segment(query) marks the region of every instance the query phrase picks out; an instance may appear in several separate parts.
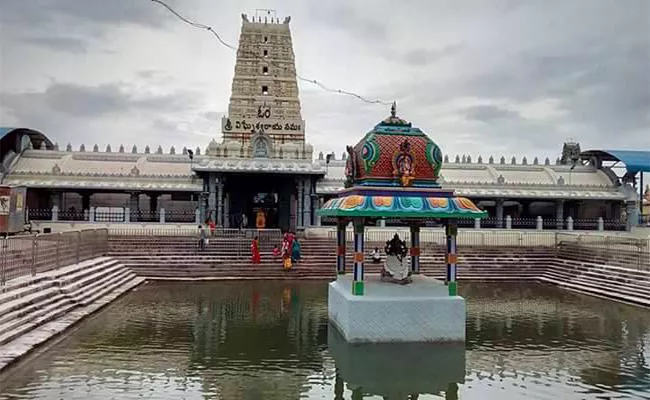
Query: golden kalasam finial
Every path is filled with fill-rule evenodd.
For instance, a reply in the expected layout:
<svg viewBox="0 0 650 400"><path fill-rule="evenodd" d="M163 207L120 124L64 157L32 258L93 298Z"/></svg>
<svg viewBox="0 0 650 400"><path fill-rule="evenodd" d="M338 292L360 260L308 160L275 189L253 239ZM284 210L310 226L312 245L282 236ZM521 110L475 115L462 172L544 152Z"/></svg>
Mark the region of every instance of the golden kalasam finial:
<svg viewBox="0 0 650 400"><path fill-rule="evenodd" d="M396 117L396 101L394 101L391 107L391 117L394 118Z"/></svg>

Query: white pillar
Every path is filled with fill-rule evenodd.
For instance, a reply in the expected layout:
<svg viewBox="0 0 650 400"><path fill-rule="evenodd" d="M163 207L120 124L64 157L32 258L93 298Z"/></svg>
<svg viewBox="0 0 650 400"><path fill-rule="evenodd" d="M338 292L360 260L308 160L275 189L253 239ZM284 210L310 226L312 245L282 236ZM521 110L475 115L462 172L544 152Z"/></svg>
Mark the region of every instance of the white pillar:
<svg viewBox="0 0 650 400"><path fill-rule="evenodd" d="M475 218L474 221L474 228L476 229L480 229L481 227L481 220L479 218Z"/></svg>
<svg viewBox="0 0 650 400"><path fill-rule="evenodd" d="M564 199L560 199L556 201L556 220L557 226L555 227L559 230L563 229L564 213Z"/></svg>
<svg viewBox="0 0 650 400"><path fill-rule="evenodd" d="M318 197L316 204L317 204L317 209L319 210L322 208L323 204L323 199L322 197ZM321 226L322 223L321 218L322 218L319 214L315 215L315 220L316 226Z"/></svg>
<svg viewBox="0 0 650 400"><path fill-rule="evenodd" d="M297 227L301 227L304 226L303 221L303 195L304 183L302 179L298 179L297 186L297 193L296 197L297 201L296 222Z"/></svg>
<svg viewBox="0 0 650 400"><path fill-rule="evenodd" d="M200 209L196 209L195 212L195 223L198 224L202 224L201 217L201 213Z"/></svg>
<svg viewBox="0 0 650 400"><path fill-rule="evenodd" d="M569 216L566 221L567 221L567 230L572 231L574 230L574 222L572 217L570 216Z"/></svg>
<svg viewBox="0 0 650 400"><path fill-rule="evenodd" d="M159 221L161 224L165 223L165 210L164 208L160 208L159 213Z"/></svg>
<svg viewBox="0 0 650 400"><path fill-rule="evenodd" d="M386 224L386 220L384 219L382 219L378 222L380 222L380 227L385 228Z"/></svg>
<svg viewBox="0 0 650 400"><path fill-rule="evenodd" d="M497 228L503 228L503 224L504 204L504 199L497 199L496 202L496 212L497 224Z"/></svg>
<svg viewBox="0 0 650 400"><path fill-rule="evenodd" d="M131 211L129 207L128 207L124 209L124 221L125 223L129 223L131 219Z"/></svg>
<svg viewBox="0 0 650 400"><path fill-rule="evenodd" d="M505 219L506 225L506 229L512 229L512 219L510 215L507 215Z"/></svg>
<svg viewBox="0 0 650 400"><path fill-rule="evenodd" d="M89 213L88 222L95 222L95 207L90 207L89 209Z"/></svg>
<svg viewBox="0 0 650 400"><path fill-rule="evenodd" d="M218 227L223 227L223 194L224 184L221 180L217 182L216 207L216 223Z"/></svg>
<svg viewBox="0 0 650 400"><path fill-rule="evenodd" d="M639 220L639 209L635 201L626 201L626 230L631 231L633 227L637 225Z"/></svg>
<svg viewBox="0 0 650 400"><path fill-rule="evenodd" d="M598 226L598 231L604 231L604 221L602 217L599 217L597 222Z"/></svg>
<svg viewBox="0 0 650 400"><path fill-rule="evenodd" d="M129 209L129 214L132 212L135 214L133 219L131 215L129 215L131 221L131 220L135 222L138 220L139 202L139 193L135 192L134 192L130 194Z"/></svg>
<svg viewBox="0 0 650 400"><path fill-rule="evenodd" d="M539 230L543 230L543 220L541 216L537 216L536 221L536 229Z"/></svg>
<svg viewBox="0 0 650 400"><path fill-rule="evenodd" d="M51 210L52 216L51 220L54 221L58 221L59 211L59 205L55 204L54 203Z"/></svg>
<svg viewBox="0 0 650 400"><path fill-rule="evenodd" d="M224 210L223 215L224 213L223 221L223 225L226 229L230 227L230 210L229 205L230 201L229 197L229 193L224 194L224 203L223 208Z"/></svg>
<svg viewBox="0 0 650 400"><path fill-rule="evenodd" d="M197 223L204 223L208 217L214 217L213 213L214 214L217 208L217 177L212 173L208 173L208 209L206 213L198 219Z"/></svg>
<svg viewBox="0 0 650 400"><path fill-rule="evenodd" d="M311 225L311 182L310 178L305 178L303 186L303 224L306 228Z"/></svg>

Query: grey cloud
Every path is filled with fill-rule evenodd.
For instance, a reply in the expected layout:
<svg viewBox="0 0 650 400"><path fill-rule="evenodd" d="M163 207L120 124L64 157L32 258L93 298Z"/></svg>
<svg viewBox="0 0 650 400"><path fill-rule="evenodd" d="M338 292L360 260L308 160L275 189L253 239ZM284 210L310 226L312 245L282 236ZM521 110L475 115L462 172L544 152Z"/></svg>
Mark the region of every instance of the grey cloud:
<svg viewBox="0 0 650 400"><path fill-rule="evenodd" d="M425 48L408 50L399 61L416 66L424 66L435 63L443 59L451 56L459 52L463 48L463 44L456 44L452 45L448 45L438 49L429 49ZM391 55L390 59L395 60L394 56Z"/></svg>
<svg viewBox="0 0 650 400"><path fill-rule="evenodd" d="M128 0L85 0L81 1L75 0L5 0L0 3L0 21L14 25L28 23L32 29L49 28L63 21L88 24L113 25L128 23L153 27L159 27L165 22L158 11L160 7L150 1Z"/></svg>
<svg viewBox="0 0 650 400"><path fill-rule="evenodd" d="M51 36L49 37L28 37L23 39L24 42L48 49L59 51L66 51L74 53L85 53L87 49L87 42L81 39L70 37L62 37Z"/></svg>
<svg viewBox="0 0 650 400"><path fill-rule="evenodd" d="M90 40L104 35L106 31L120 25L128 24L153 28L160 28L170 20L165 18L160 6L148 0L16 0L2 0L0 4L0 25L2 29L3 35L10 36L13 30L22 30L28 25L31 36L17 36L16 39L25 43L57 50L69 51L78 53L84 51ZM78 34L79 38L73 38L68 35L73 32Z"/></svg>
<svg viewBox="0 0 650 400"><path fill-rule="evenodd" d="M325 25L331 28L344 30L349 32L358 39L366 41L381 41L386 39L388 35L387 26L380 20L374 20L366 13L359 11L349 4L341 5L337 5L327 2L318 2L313 8L311 13L315 21Z"/></svg>
<svg viewBox="0 0 650 400"><path fill-rule="evenodd" d="M516 119L520 118L519 113L491 105L480 105L466 108L463 112L467 119L485 122L490 122L495 120L504 119Z"/></svg>
<svg viewBox="0 0 650 400"><path fill-rule="evenodd" d="M120 84L108 84L96 86L87 86L65 83L55 83L42 92L8 93L0 93L0 102L8 109L19 115L24 115L37 104L50 111L70 116L76 118L92 118L130 112L144 111L157 112L175 112L191 109L200 97L197 93L187 91L161 95L153 95L131 91L127 86Z"/></svg>

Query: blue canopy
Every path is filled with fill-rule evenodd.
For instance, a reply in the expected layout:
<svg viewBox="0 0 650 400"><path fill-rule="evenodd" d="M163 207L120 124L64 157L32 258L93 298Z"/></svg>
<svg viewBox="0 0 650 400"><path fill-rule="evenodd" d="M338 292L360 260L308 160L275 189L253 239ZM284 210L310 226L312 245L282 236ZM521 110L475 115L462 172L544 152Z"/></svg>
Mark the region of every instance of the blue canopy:
<svg viewBox="0 0 650 400"><path fill-rule="evenodd" d="M619 161L625 164L628 173L634 174L640 172L650 172L650 151L636 150L591 150L580 153L582 159L594 156L598 157L604 161Z"/></svg>

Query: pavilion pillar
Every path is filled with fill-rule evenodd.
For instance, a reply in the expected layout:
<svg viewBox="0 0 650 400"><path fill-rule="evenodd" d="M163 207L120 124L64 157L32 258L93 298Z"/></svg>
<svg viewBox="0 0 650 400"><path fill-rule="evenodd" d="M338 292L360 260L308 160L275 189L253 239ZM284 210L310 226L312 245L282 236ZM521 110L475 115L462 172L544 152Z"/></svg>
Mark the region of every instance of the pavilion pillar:
<svg viewBox="0 0 650 400"><path fill-rule="evenodd" d="M63 205L63 192L59 191L52 191L50 194L50 198L51 208L58 207L56 208L61 209Z"/></svg>
<svg viewBox="0 0 650 400"><path fill-rule="evenodd" d="M311 226L311 182L310 178L304 178L303 197L303 226L306 227Z"/></svg>
<svg viewBox="0 0 650 400"><path fill-rule="evenodd" d="M626 229L628 232L632 230L632 228L638 224L639 218L639 207L637 206L635 201L628 201L625 203L626 207Z"/></svg>
<svg viewBox="0 0 650 400"><path fill-rule="evenodd" d="M140 210L139 203L140 194L137 192L131 192L130 195L129 207L130 213L130 222L134 222L138 221L139 213Z"/></svg>
<svg viewBox="0 0 650 400"><path fill-rule="evenodd" d="M224 213L223 220L223 225L226 229L230 227L230 197L228 192L224 196L223 215Z"/></svg>
<svg viewBox="0 0 650 400"><path fill-rule="evenodd" d="M457 234L457 223L454 219L449 219L445 227L446 239L446 258L445 256L447 270L445 283L448 287L450 297L451 296L457 296L457 248L456 244Z"/></svg>
<svg viewBox="0 0 650 400"><path fill-rule="evenodd" d="M317 213L316 212L315 218L315 222L316 226L321 226L322 224L322 217ZM321 209L324 203L324 202L322 197L318 197L316 203L319 210Z"/></svg>
<svg viewBox="0 0 650 400"><path fill-rule="evenodd" d="M339 219L337 221L337 274L345 274L346 250L346 227L349 221L345 220Z"/></svg>
<svg viewBox="0 0 650 400"><path fill-rule="evenodd" d="M153 193L153 192L148 194L149 198L149 205L150 211L153 215L158 209L158 200L159 194L157 193Z"/></svg>
<svg viewBox="0 0 650 400"><path fill-rule="evenodd" d="M82 204L82 210L89 210L90 208L90 198L91 194L89 193L83 193L81 194Z"/></svg>
<svg viewBox="0 0 650 400"><path fill-rule="evenodd" d="M497 199L496 202L496 212L497 224L497 228L503 228L504 218L504 199Z"/></svg>
<svg viewBox="0 0 650 400"><path fill-rule="evenodd" d="M208 173L208 209L206 213L202 215L203 219L204 220L199 222L202 224L209 218L212 218L215 211L217 207L217 177L212 173Z"/></svg>
<svg viewBox="0 0 650 400"><path fill-rule="evenodd" d="M303 179L298 179L297 184L297 193L296 198L297 202L296 219L296 223L297 227L304 227L304 221L303 208L304 206L303 201L304 183Z"/></svg>
<svg viewBox="0 0 650 400"><path fill-rule="evenodd" d="M558 199L556 202L556 229L561 230L563 229L564 223L564 207L565 201L562 199Z"/></svg>
<svg viewBox="0 0 650 400"><path fill-rule="evenodd" d="M224 184L222 180L218 179L216 182L217 189L216 200L216 223L218 227L223 227L223 200Z"/></svg>
<svg viewBox="0 0 650 400"><path fill-rule="evenodd" d="M363 218L353 218L354 232L354 263L353 272L352 295L364 295L364 261L365 257L364 250L364 244L365 222Z"/></svg>
<svg viewBox="0 0 650 400"><path fill-rule="evenodd" d="M420 274L420 226L417 224L413 224L410 226L411 246L410 250L411 260L411 274Z"/></svg>
<svg viewBox="0 0 650 400"><path fill-rule="evenodd" d="M196 223L203 224L207 216L206 207L206 197L204 192L202 192L198 194L198 211L199 217L197 221L195 221Z"/></svg>

